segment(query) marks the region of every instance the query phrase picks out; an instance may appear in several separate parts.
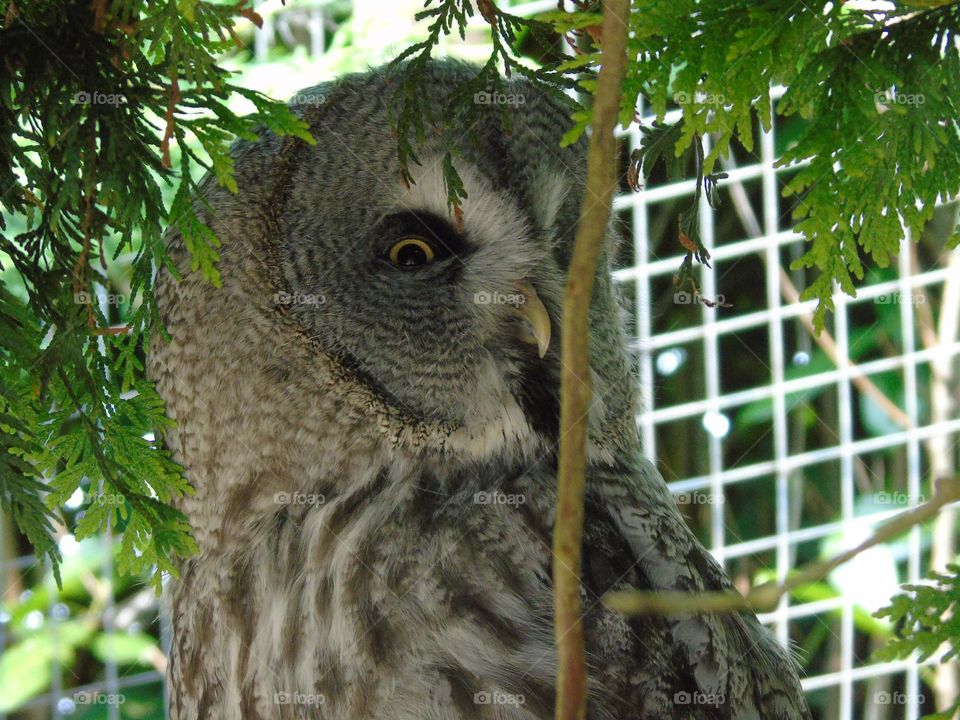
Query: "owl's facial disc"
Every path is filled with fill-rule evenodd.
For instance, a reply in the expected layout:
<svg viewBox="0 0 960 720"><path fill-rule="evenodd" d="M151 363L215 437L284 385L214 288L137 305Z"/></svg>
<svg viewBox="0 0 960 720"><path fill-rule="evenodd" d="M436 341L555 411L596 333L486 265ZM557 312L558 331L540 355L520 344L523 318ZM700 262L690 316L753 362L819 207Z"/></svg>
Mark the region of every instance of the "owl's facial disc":
<svg viewBox="0 0 960 720"><path fill-rule="evenodd" d="M564 277L553 253L552 229L516 189L486 172L486 164L464 162L458 167L468 193L458 214L449 209L441 161L424 156L409 187L398 180L392 193L383 193L383 179L371 180L367 201L340 202L339 186L324 188L322 213L308 205L318 197L308 194L301 211L288 213L286 240L282 245L285 292L294 297L321 297L319 304L291 303L289 308L318 347L408 422L440 423L470 438L478 453L489 453L509 442L516 447L555 433L558 417L559 359L550 335L558 333ZM308 176L293 183L300 188L313 187ZM357 167L357 177L366 177L367 167ZM319 155L316 162L327 162L327 155Z"/></svg>

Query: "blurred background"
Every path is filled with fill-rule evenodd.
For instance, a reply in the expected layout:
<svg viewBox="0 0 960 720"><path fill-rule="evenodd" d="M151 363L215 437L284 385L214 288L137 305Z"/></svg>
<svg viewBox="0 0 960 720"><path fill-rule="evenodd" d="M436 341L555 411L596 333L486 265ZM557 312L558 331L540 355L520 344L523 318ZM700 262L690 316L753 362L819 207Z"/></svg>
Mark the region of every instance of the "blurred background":
<svg viewBox="0 0 960 720"><path fill-rule="evenodd" d="M677 240L677 215L692 202L693 181L656 171L640 194L624 186L615 206L624 233L615 276L628 302L637 376L645 402L637 423L647 454L655 458L693 529L726 567L739 588L784 576L794 566L827 558L864 540L879 522L931 495L932 478L956 475L960 390L960 253L941 250L957 219L957 203L944 205L922 236L906 242L895 266L871 269L856 298L838 295L824 334L813 336L810 305L797 299L812 278L788 267L802 252L802 239L791 230L791 199L780 193L795 168L777 168L774 161L799 133L803 120L794 116L755 138L752 152L735 143L720 187L721 209L700 208L703 238L714 259L699 271L702 298L673 286L684 252ZM157 596L138 579L115 575L113 542L107 537L78 542L62 528L63 589L58 592L49 572L6 518L0 517L0 718L164 719L165 622ZM956 515L951 511L893 543L871 549L823 580L789 596L763 620L797 655L814 717L824 720L919 718L958 694L957 666L877 661L872 655L893 632L888 623L872 616L904 584L955 559ZM426 33L413 19L423 2L273 1L254 4L264 22L261 30L246 22L236 28L245 46L222 60L241 84L285 100L302 87L386 62ZM489 55L488 27L480 20L464 41L448 38L435 53L482 61ZM546 48L526 38L520 48L531 64L572 52L562 40ZM112 267L110 292L122 295L130 289L122 258ZM498 3L524 15L557 9L552 2ZM640 138L636 128L621 135L623 165ZM110 306L119 323L129 309L121 303ZM83 498L72 497L68 514L78 512ZM639 107L644 125L653 120Z"/></svg>

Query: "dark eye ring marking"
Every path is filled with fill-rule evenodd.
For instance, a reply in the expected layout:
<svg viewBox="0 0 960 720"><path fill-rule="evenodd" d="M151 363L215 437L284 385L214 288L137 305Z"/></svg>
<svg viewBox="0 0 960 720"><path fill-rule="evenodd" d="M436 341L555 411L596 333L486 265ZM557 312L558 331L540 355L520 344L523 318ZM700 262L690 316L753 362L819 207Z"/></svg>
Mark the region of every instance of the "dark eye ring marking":
<svg viewBox="0 0 960 720"><path fill-rule="evenodd" d="M472 248L464 235L456 230L451 223L439 216L426 212L403 211L386 216L376 229L378 237L387 238L387 244L380 256L394 267L404 270L415 270L451 257L462 259Z"/></svg>
<svg viewBox="0 0 960 720"><path fill-rule="evenodd" d="M436 256L434 249L427 241L422 238L413 236L403 238L396 242L391 248L388 255L390 262L394 265L401 268L412 268L433 262Z"/></svg>

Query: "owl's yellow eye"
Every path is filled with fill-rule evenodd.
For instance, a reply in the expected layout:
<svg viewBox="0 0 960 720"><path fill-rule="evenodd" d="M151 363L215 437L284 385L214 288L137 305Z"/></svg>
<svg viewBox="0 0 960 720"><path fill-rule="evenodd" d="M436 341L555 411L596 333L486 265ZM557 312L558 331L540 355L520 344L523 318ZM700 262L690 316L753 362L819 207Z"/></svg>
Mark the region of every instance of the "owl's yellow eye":
<svg viewBox="0 0 960 720"><path fill-rule="evenodd" d="M390 248L388 256L391 263L400 268L411 268L431 263L435 258L436 254L432 246L420 237L407 237L398 241Z"/></svg>

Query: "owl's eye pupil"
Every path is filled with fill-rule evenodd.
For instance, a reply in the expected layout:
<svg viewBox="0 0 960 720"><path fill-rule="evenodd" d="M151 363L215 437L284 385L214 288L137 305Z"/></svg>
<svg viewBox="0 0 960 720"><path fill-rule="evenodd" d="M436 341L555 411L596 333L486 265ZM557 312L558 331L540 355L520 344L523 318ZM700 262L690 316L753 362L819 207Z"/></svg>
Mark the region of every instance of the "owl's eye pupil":
<svg viewBox="0 0 960 720"><path fill-rule="evenodd" d="M409 244L400 249L398 253L398 260L400 265L407 266L413 266L423 264L427 261L427 254L420 246Z"/></svg>
<svg viewBox="0 0 960 720"><path fill-rule="evenodd" d="M408 237L400 240L393 245L389 252L389 261L397 267L406 268L411 268L427 264L433 261L436 255L430 244L418 237Z"/></svg>

